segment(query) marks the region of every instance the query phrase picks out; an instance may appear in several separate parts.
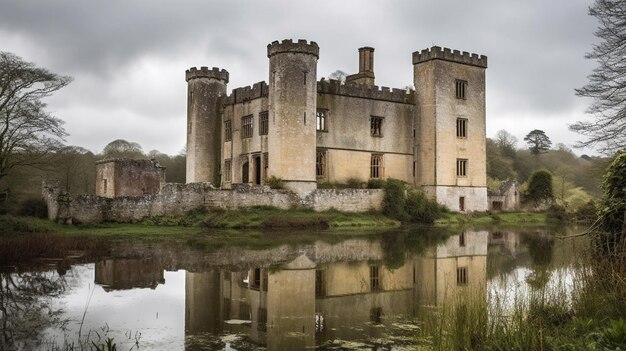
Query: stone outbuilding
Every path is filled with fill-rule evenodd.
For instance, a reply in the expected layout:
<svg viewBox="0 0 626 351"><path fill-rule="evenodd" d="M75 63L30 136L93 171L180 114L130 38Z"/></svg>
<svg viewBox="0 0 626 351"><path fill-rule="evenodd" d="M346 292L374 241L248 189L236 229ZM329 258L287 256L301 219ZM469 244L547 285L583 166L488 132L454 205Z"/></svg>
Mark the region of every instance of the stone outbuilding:
<svg viewBox="0 0 626 351"><path fill-rule="evenodd" d="M97 196L112 198L124 196L135 196L151 194L155 194L159 192L165 183L165 167L163 167L155 160L137 159L107 159L96 162L96 187L95 191Z"/></svg>
<svg viewBox="0 0 626 351"><path fill-rule="evenodd" d="M498 191L493 192L489 192L488 196L489 206L489 211L511 211L519 209L520 205L520 196L519 185L516 180L507 180L502 182Z"/></svg>

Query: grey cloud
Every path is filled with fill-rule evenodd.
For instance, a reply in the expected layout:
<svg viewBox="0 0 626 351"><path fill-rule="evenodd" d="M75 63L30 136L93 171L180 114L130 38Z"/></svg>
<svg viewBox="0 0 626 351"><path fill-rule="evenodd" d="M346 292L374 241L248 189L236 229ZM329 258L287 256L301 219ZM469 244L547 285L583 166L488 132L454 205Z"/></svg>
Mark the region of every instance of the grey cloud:
<svg viewBox="0 0 626 351"><path fill-rule="evenodd" d="M472 1L334 1L328 0L313 2L281 0L262 1L117 1L91 2L76 0L50 1L5 0L0 5L0 45L3 33L20 36L22 42L1 49L19 53L29 47L38 47L37 64L76 78L73 84L50 99L50 106L58 117L66 119L71 141L87 141L83 145L95 151L108 142L132 130L138 135L133 138L147 149L155 148L168 153L177 153L185 136L166 135L174 123L183 134L185 125L184 70L192 66L209 65L228 69L231 75L230 89L267 79L267 60L265 47L269 42L286 38L316 40L320 45L319 78L339 69L353 74L357 68L357 48L366 45L376 47L375 69L378 84L401 88L412 83L411 52L436 45L489 55L490 64L487 85L488 118L495 119L513 115L516 111L552 119L562 119L562 124L571 123L571 109L581 103L572 90L583 85L594 64L583 59L584 53L591 49L596 21L586 13L590 2L585 0L525 1L484 0ZM90 118L105 118L117 128L103 128L99 138L84 120ZM162 70L140 70L146 62L163 63ZM90 125L104 126L104 122L97 120Z"/></svg>

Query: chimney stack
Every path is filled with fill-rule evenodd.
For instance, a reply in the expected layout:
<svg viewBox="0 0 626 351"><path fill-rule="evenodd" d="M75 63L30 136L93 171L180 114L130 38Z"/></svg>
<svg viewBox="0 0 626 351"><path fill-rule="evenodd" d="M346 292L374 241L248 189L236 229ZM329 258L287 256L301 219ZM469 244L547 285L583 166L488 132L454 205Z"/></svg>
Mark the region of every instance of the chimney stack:
<svg viewBox="0 0 626 351"><path fill-rule="evenodd" d="M360 47L359 50L359 73L350 75L346 78L346 84L356 84L375 85L375 78L373 66L374 64L374 48L370 47Z"/></svg>

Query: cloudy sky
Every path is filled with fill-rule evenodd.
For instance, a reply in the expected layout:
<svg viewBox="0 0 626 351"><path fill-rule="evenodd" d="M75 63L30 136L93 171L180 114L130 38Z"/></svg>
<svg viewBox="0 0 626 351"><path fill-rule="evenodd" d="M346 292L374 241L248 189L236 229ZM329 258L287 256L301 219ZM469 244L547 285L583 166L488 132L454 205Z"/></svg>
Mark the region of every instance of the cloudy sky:
<svg viewBox="0 0 626 351"><path fill-rule="evenodd" d="M553 142L572 146L580 136L568 131L567 125L584 118L588 101L575 96L574 89L583 86L595 63L583 58L595 41L596 20L587 14L592 0L486 0L464 1L441 0L371 1L360 0L274 1L168 1L0 0L0 51L8 51L57 73L75 77L71 84L48 99L49 110L66 122L67 142L99 153L108 142L120 138L140 143L146 151L155 149L168 154L177 154L185 146L186 96L185 69L194 66L216 66L230 71L228 90L268 79L267 43L286 38L315 40L320 46L318 79L337 70L354 73L358 70L357 47L375 46L375 69L377 85L403 87L412 84L411 52L435 45L488 55L489 59L487 74L487 135L492 136L500 129L507 129L521 141L531 129L543 129ZM592 150L575 150L580 153Z"/></svg>

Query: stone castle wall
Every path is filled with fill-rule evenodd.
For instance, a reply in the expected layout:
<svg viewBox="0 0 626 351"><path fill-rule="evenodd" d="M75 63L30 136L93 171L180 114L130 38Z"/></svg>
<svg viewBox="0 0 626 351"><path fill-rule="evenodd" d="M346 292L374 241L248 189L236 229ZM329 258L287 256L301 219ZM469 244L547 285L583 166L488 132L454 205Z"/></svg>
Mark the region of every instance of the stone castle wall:
<svg viewBox="0 0 626 351"><path fill-rule="evenodd" d="M58 182L43 182L43 197L48 205L48 215L50 220L66 223L136 222L150 216L175 215L200 207L212 209L238 209L259 206L270 206L285 210L295 208L322 211L332 209L347 212L363 212L382 209L383 189L347 189L341 190L319 189L304 197L300 197L290 191L270 188L263 186L238 186L233 189L215 189L208 183L194 183L186 184L168 183L158 194L150 195L109 198L92 195L72 195L61 190Z"/></svg>

